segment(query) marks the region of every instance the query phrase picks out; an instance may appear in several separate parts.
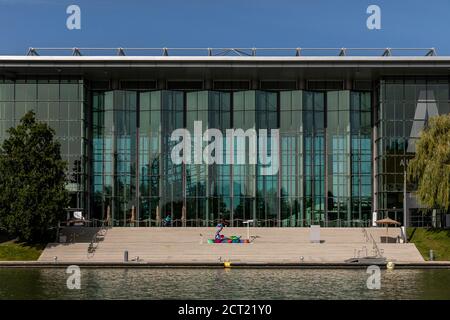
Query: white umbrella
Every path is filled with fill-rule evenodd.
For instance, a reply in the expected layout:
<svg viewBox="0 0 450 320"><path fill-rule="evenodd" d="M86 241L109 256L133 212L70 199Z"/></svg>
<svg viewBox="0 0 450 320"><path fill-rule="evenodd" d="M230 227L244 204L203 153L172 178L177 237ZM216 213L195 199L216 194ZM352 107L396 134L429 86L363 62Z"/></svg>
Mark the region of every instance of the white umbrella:
<svg viewBox="0 0 450 320"><path fill-rule="evenodd" d="M387 235L386 240L387 242L388 233L388 229L389 225L401 225L401 223L392 219L391 220L388 216L387 218L381 219L376 221L376 224L382 225L386 225L387 229Z"/></svg>

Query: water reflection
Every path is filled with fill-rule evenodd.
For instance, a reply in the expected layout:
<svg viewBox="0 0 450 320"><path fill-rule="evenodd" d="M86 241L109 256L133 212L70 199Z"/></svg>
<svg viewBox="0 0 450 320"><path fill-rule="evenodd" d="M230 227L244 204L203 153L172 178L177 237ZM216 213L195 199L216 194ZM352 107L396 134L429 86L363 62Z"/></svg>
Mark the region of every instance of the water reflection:
<svg viewBox="0 0 450 320"><path fill-rule="evenodd" d="M366 283L368 276L364 269L352 270L300 270L285 269L281 270L271 269L116 269L82 269L81 290L69 290L66 286L67 275L64 269L0 269L0 299L7 299L450 299L450 270L382 270L381 290L367 290Z"/></svg>

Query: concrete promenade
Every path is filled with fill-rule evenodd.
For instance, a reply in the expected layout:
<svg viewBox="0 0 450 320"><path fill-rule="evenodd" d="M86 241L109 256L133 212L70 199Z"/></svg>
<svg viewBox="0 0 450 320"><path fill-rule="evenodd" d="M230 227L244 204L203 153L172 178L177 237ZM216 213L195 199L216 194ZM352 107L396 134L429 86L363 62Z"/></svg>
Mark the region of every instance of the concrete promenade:
<svg viewBox="0 0 450 320"><path fill-rule="evenodd" d="M305 265L336 264L343 264L346 259L374 255L373 238L382 254L388 260L396 263L419 264L425 262L414 244L390 243L396 241L401 232L399 228L376 228L321 228L321 243L309 243L309 228L250 228L251 244L208 244L206 239L214 237L215 228L108 228L104 237L100 237L93 252L88 252L89 244L98 230L94 228L66 229L70 243L49 243L39 259L38 263L49 263L57 261L58 263L117 264L123 263L124 251L128 251L129 260L135 259L134 263L153 265L221 265L228 261L236 265L296 265L300 263ZM247 228L224 228L223 232L225 236L237 235L247 239Z"/></svg>

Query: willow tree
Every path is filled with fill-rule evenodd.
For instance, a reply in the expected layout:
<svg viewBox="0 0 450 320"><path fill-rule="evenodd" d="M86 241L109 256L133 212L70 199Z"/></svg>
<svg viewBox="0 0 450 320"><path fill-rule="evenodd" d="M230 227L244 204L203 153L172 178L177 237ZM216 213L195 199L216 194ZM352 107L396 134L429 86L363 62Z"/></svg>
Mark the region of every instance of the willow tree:
<svg viewBox="0 0 450 320"><path fill-rule="evenodd" d="M440 209L447 212L450 210L450 114L447 114L431 118L416 144L416 156L409 162L408 169L408 179L418 184L417 193L417 198L421 204L430 209Z"/></svg>

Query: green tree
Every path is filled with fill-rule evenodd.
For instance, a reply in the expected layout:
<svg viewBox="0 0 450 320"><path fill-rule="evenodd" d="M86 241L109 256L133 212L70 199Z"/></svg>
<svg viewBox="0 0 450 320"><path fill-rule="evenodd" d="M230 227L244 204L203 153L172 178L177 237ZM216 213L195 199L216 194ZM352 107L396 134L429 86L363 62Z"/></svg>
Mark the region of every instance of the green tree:
<svg viewBox="0 0 450 320"><path fill-rule="evenodd" d="M409 162L408 169L408 179L418 184L417 197L420 203L430 209L440 209L446 211L450 210L450 114L432 117L427 126L423 131L419 139L416 144L416 156Z"/></svg>
<svg viewBox="0 0 450 320"><path fill-rule="evenodd" d="M8 129L9 136L0 147L0 229L5 232L22 240L32 242L45 240L52 233L58 222L64 215L64 210L67 206L69 198L65 187L66 183L66 162L62 160L60 152L60 144L54 139L55 131L46 124L36 121L34 112L30 111L24 115L17 127Z"/></svg>

